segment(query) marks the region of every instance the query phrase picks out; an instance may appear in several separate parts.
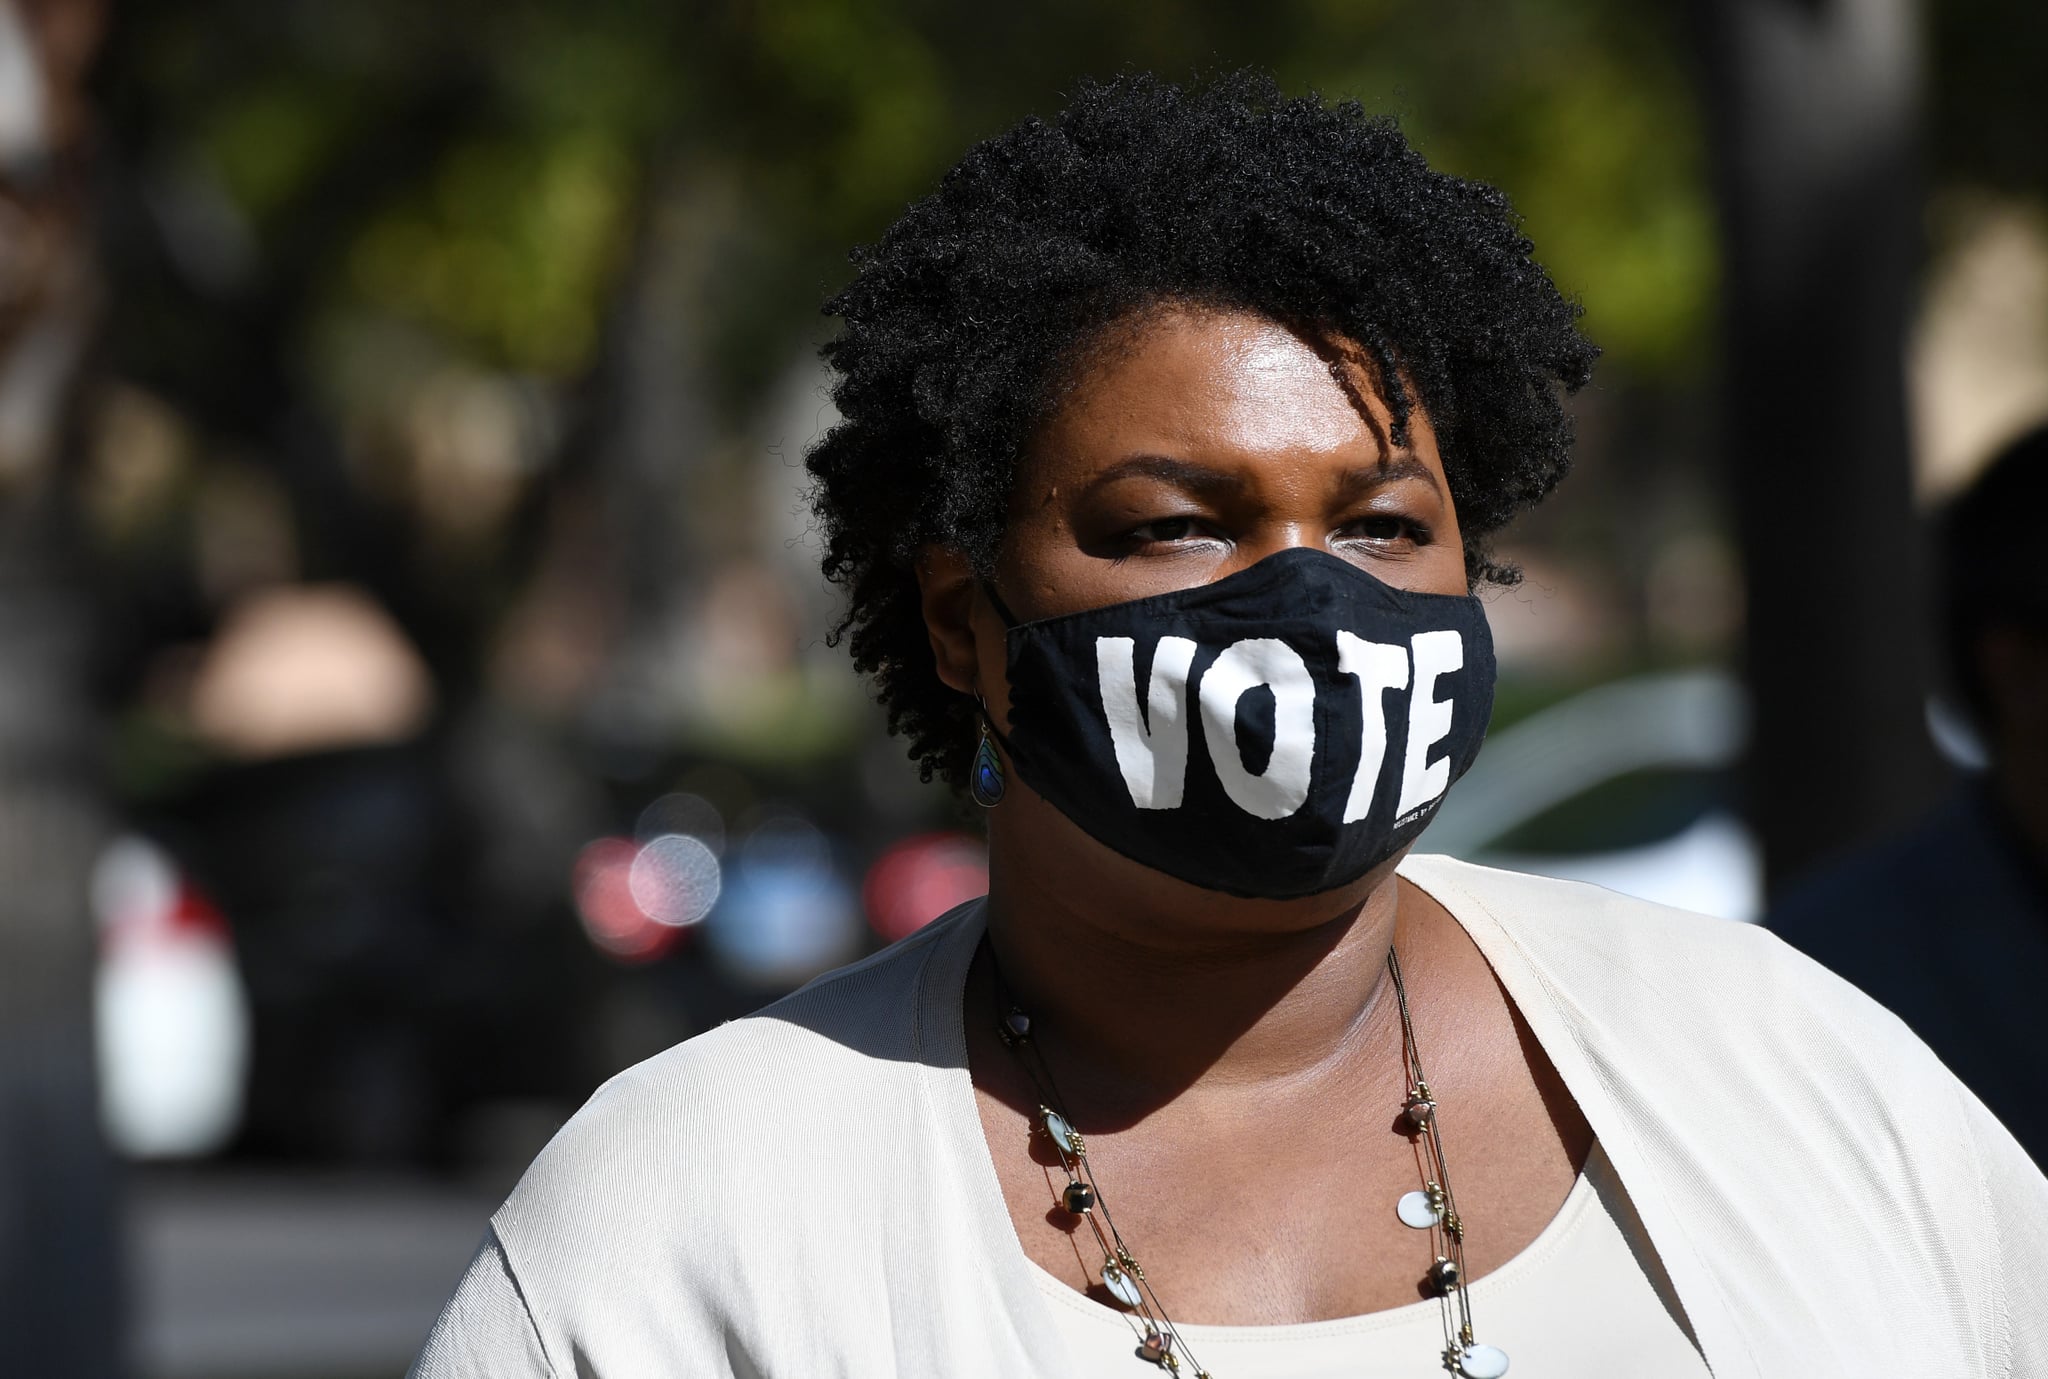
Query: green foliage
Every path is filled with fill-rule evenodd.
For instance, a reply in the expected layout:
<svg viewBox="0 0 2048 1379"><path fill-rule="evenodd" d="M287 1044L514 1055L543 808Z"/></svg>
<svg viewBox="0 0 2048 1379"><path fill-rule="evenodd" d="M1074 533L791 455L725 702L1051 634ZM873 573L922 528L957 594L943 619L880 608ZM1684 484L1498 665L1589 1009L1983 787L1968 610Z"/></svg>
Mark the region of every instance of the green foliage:
<svg viewBox="0 0 2048 1379"><path fill-rule="evenodd" d="M1076 77L1144 65L1180 77L1248 64L1274 67L1287 81L1399 114L1436 162L1502 184L1522 208L1542 257L1589 308L1589 329L1624 366L1656 375L1693 367L1715 273L1699 129L1688 82L1662 18L1619 0L1451 0L1423 7L1380 0L1278 0L1253 12L1222 0L962 7L926 0L768 0L673 7L648 0L531 0L507 6L359 0L341 7L184 0L130 19L110 79L150 160L199 170L251 226L266 272L296 274L309 337L327 312L384 312L431 330L486 365L566 378L588 366L658 164L714 171L720 188L738 187L744 231L706 271L712 363L743 399L808 335L851 243L873 236L972 140L1030 111L1050 112Z"/></svg>
<svg viewBox="0 0 2048 1379"><path fill-rule="evenodd" d="M597 337L601 310L625 241L637 171L615 142L601 134L568 130L537 138L477 140L450 148L427 185L369 220L354 240L334 301L346 307L371 307L438 328L496 365L548 375L568 375L588 361Z"/></svg>
<svg viewBox="0 0 2048 1379"><path fill-rule="evenodd" d="M1139 65L1179 76L1249 64L1273 67L1288 82L1395 114L1441 166L1498 183L1514 197L1548 266L1589 308L1588 328L1623 368L1665 378L1698 366L1716 272L1701 130L1689 81L1662 18L1615 0L1455 1L1427 6L1330 0L1284 0L1247 19L1244 7L1207 0L1095 10L1057 5L1035 10L1027 23L1006 6L940 17L912 3L854 5L847 0L790 0L763 10L756 29L736 36L755 92L735 99L763 113L749 167L766 220L786 236L781 254L764 255L760 267L816 298L820 266L852 240L872 237L972 139L1030 111L1049 112L1075 77ZM781 282L761 285L769 300L784 300Z"/></svg>
<svg viewBox="0 0 2048 1379"><path fill-rule="evenodd" d="M1510 193L1552 275L1587 305L1587 332L1610 351L1610 366L1663 375L1697 366L1715 280L1715 249L1701 125L1666 15L1604 0L1455 0L1433 6L1317 6L1336 33L1282 69L1305 83L1398 116L1425 154L1445 169L1494 183Z"/></svg>
<svg viewBox="0 0 2048 1379"><path fill-rule="evenodd" d="M219 102L200 116L195 141L230 197L246 215L260 222L278 212L316 180L323 164L333 157L347 136L355 108L347 93L331 84L302 78L288 81L274 78L224 92Z"/></svg>
<svg viewBox="0 0 2048 1379"><path fill-rule="evenodd" d="M762 150L768 157L761 170L784 197L800 198L816 208L816 229L870 225L889 216L954 139L951 117L957 94L947 89L947 67L922 34L886 15L889 7L852 0L787 0L760 13L749 56L763 105L780 105L779 122L789 126L787 148ZM778 101L768 93L787 93Z"/></svg>

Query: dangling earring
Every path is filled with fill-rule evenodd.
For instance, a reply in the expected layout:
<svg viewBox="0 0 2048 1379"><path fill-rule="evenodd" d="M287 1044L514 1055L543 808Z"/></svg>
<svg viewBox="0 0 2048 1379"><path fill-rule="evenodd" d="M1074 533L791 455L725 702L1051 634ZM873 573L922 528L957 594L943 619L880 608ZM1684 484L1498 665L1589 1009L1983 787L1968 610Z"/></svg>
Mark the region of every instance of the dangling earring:
<svg viewBox="0 0 2048 1379"><path fill-rule="evenodd" d="M1006 777L1002 760L996 751L984 704L980 742L971 767L969 784L971 796L981 807L991 809L1001 803L1006 791Z"/></svg>

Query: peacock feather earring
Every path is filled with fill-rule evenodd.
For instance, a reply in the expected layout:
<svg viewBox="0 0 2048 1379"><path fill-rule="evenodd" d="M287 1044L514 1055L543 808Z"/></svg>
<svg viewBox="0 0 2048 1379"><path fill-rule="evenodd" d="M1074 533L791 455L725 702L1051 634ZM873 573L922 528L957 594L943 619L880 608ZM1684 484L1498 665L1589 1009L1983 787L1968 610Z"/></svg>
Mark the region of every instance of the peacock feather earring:
<svg viewBox="0 0 2048 1379"><path fill-rule="evenodd" d="M1006 791L1006 773L1000 756L996 750L984 703L982 707L981 736L971 767L969 782L970 795L979 806L991 809L1001 803Z"/></svg>

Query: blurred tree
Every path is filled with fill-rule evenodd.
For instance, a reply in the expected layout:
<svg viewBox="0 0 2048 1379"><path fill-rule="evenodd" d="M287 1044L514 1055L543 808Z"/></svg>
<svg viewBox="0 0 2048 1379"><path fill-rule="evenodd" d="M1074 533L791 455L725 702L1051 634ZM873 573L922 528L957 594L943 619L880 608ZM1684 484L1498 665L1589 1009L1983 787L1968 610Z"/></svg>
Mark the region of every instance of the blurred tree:
<svg viewBox="0 0 2048 1379"><path fill-rule="evenodd" d="M2039 197L2048 196L2048 141L2041 138L2042 62L2048 51L2048 7L2031 0L1942 0L1924 7L1933 76L1928 88L1933 163L1942 182L1961 182Z"/></svg>
<svg viewBox="0 0 2048 1379"><path fill-rule="evenodd" d="M1517 197L1557 274L1585 296L1591 330L1611 347L1612 378L1680 384L1694 372L1714 271L1699 131L1670 36L1657 18L1616 0L1464 0L1423 8L1286 0L1253 13L1220 0L966 8L916 0L733 0L684 8L637 0L502 5L165 0L123 16L100 83L121 154L112 250L114 367L190 420L206 456L230 450L272 468L290 494L304 576L350 578L376 591L457 690L473 676L497 617L539 561L545 510L595 464L638 519L714 540L732 525L674 472L719 463L724 439L823 329L816 305L842 277L848 246L872 237L973 138L1056 102L1077 76L1141 65L1180 75L1250 63L1398 115L1440 164L1499 182ZM544 423L511 482L516 496L453 563L446 558L447 523L420 509L447 489L416 483L415 438L393 423L430 375L455 366L518 380ZM647 370L656 337L669 339L668 389L700 397L696 418L656 450L670 464L618 460L617 444L651 430L618 412L625 373ZM206 623L206 596L196 589L141 610L164 634ZM628 323L656 259L673 321L654 337ZM663 388L635 387L650 406L666 405Z"/></svg>
<svg viewBox="0 0 2048 1379"><path fill-rule="evenodd" d="M115 1246L112 1170L98 1127L90 1001L95 937L86 880L107 828L96 759L98 723L91 691L93 630L77 533L77 384L97 313L99 283L91 261L87 166L90 129L81 86L102 25L101 6L84 0L0 0L0 896L0 1189L0 1327L11 1367L25 1373L102 1377L122 1370L121 1269Z"/></svg>
<svg viewBox="0 0 2048 1379"><path fill-rule="evenodd" d="M1057 101L1078 76L1143 65L1178 76L1250 63L1397 115L1434 161L1507 188L1558 278L1580 294L1609 356L1592 409L1623 418L1602 488L1574 505L1619 514L1599 529L1629 549L1653 541L1631 517L1648 475L1687 460L1683 398L1705 377L1719 272L1702 119L1670 13L1617 0L1277 1L1253 11L1219 0L963 7L923 0L717 0L686 8L642 0L404 3L400 0L162 0L124 14L99 80L116 147L111 364L190 426L202 467L230 457L273 474L290 502L299 577L348 579L373 590L422 649L455 712L478 682L504 614L550 568L563 503L581 503L622 536L605 576L629 610L617 627L631 684L650 684L673 657L674 591L736 531L733 471L761 457L735 435L823 327L815 306L843 276L846 247L873 236L973 138ZM1832 86L1783 61L1721 88L1724 131L1771 81L1798 100L1729 134L1730 245L1747 275L1732 300L1753 301L1761 251L1841 270L1769 269L1804 292L1884 279L1895 334L1911 255L1897 237L1818 229L1815 167L1855 152L1822 129ZM1886 346L1788 336L1737 306L1732 437L1782 434L1780 476L1821 474L1809 456L1847 420L1756 411L1823 360L1876 359ZM1967 174L2036 176L2031 143L1970 133L2031 127L1997 113L2027 96L1970 24L1943 19L1941 54L1972 80L1939 83L1944 152ZM126 576L129 644L142 650L207 627L219 598L157 545L144 552L151 579ZM1870 7L1799 0L1743 8L1700 3L1724 52L1741 14L1759 14L1814 54ZM1772 639L1784 576L1757 570L1755 666L1794 665ZM435 418L500 416L495 462ZM1807 321L1862 321L1853 302L1764 306ZM1765 756L1782 757L1784 740L1767 709ZM1774 168L1768 225L1755 169ZM1768 693L1798 700L1790 671ZM1897 430L1865 408L1871 436Z"/></svg>
<svg viewBox="0 0 2048 1379"><path fill-rule="evenodd" d="M1067 2L1029 8L787 0L771 5L729 5L707 30L705 51L718 53L698 118L726 111L717 145L746 169L771 232L757 236L758 263L727 279L730 303L775 308L721 313L740 336L722 353L728 368L758 368L762 349L746 334L800 318L839 274L832 266L849 245L874 236L909 198L922 193L968 142L1031 112L1050 113L1075 79L1141 66L1178 78L1245 65L1270 67L1291 85L1361 99L1369 110L1399 116L1410 135L1439 166L1496 182L1514 195L1548 264L1589 306L1589 327L1627 371L1659 375L1696 368L1714 285L1714 247L1700 124L1666 15L1609 0L1452 0L1431 6L1292 0L1251 9L1214 0L1098 6Z"/></svg>
<svg viewBox="0 0 2048 1379"><path fill-rule="evenodd" d="M1917 7L1909 0L1699 0L1708 96L1713 110L1728 261L1725 332L1724 470L1741 538L1749 593L1745 661L1754 709L1748 813L1759 829L1773 882L1902 821L1934 798L1939 768L1924 722L1928 598L1912 486L1904 392L1905 339L1920 244L1922 71Z"/></svg>

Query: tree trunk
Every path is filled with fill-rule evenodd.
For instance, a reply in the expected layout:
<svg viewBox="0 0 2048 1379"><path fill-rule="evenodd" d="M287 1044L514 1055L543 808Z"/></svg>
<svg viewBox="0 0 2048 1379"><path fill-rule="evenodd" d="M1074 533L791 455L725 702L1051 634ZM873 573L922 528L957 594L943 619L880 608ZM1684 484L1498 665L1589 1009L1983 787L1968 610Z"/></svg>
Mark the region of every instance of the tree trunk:
<svg viewBox="0 0 2048 1379"><path fill-rule="evenodd" d="M0 518L0 1204L0 1337L6 1337L10 1372L56 1376L102 1376L120 1372L121 1270L116 1246L114 1169L99 1132L91 1003L94 939L87 901L87 876L105 833L105 816L93 785L92 720L87 704L89 610L66 590L64 558L54 547L51 516L43 503L15 498Z"/></svg>
<svg viewBox="0 0 2048 1379"><path fill-rule="evenodd" d="M83 157L82 81L100 26L97 0L0 0L0 281L0 1328L7 1372L97 1379L123 1370L120 1272L112 1164L99 1132L91 998L95 948L86 881L106 828L95 763L99 734L91 694L93 620L72 523L69 480L79 363L94 311Z"/></svg>
<svg viewBox="0 0 2048 1379"><path fill-rule="evenodd" d="M1919 37L1914 0L1694 0L1724 226L1724 469L1741 542L1747 590L1746 673L1755 708L1747 799L1772 884L1900 822L1928 804L1941 774L1924 722L1928 604L1921 539L1912 504L1903 358L1923 199L1918 157Z"/></svg>

